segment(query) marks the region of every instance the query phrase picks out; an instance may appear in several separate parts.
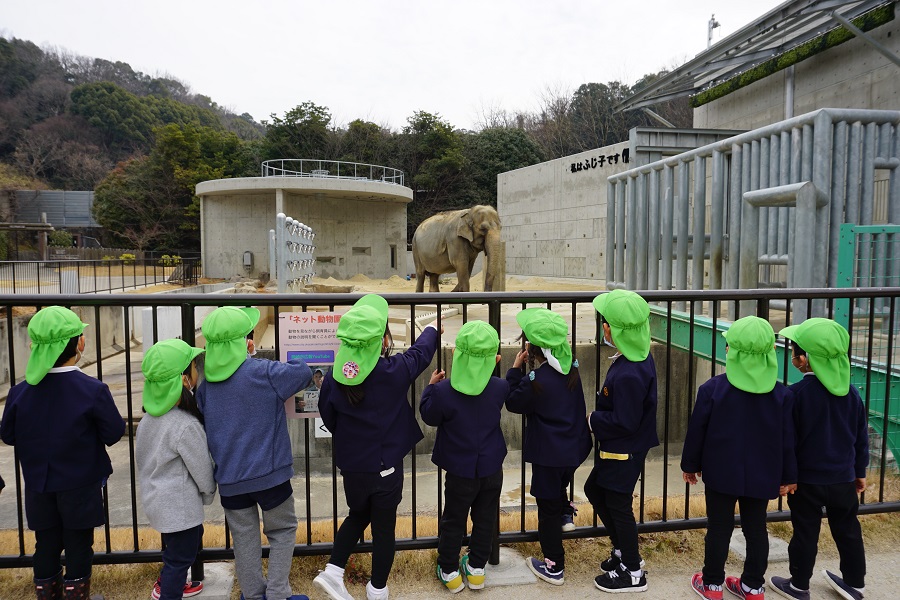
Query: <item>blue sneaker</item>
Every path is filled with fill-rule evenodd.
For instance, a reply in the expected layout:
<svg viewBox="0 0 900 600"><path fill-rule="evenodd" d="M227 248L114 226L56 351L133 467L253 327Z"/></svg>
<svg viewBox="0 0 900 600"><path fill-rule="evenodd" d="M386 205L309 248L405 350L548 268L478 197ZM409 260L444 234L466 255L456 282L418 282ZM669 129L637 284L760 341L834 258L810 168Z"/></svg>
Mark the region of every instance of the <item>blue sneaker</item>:
<svg viewBox="0 0 900 600"><path fill-rule="evenodd" d="M562 585L564 582L563 570L554 570L555 563L548 559L540 560L533 557L526 558L526 563L532 572L540 579L554 585Z"/></svg>
<svg viewBox="0 0 900 600"><path fill-rule="evenodd" d="M789 599L798 600L810 600L810 590L799 590L792 585L790 578L785 578L777 576L772 576L770 579L770 583L771 587L777 594Z"/></svg>
<svg viewBox="0 0 900 600"><path fill-rule="evenodd" d="M864 596L862 589L855 588L845 583L842 578L827 570L823 570L822 574L826 581L840 596L846 600L861 600Z"/></svg>

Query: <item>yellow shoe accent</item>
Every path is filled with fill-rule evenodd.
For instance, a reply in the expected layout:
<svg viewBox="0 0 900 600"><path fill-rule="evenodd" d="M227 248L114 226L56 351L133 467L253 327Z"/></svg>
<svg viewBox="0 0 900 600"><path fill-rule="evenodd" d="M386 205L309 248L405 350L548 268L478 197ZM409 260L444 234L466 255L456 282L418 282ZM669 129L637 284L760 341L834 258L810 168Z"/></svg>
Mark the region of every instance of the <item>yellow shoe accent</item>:
<svg viewBox="0 0 900 600"><path fill-rule="evenodd" d="M485 578L484 569L476 569L469 566L468 561L470 556L466 555L462 557L460 564L460 569L465 575L467 583L469 588L475 590L484 588Z"/></svg>
<svg viewBox="0 0 900 600"><path fill-rule="evenodd" d="M452 593L456 593L462 591L465 587L460 571L455 571L450 574L444 574L439 564L436 567L436 573L438 578L447 588Z"/></svg>

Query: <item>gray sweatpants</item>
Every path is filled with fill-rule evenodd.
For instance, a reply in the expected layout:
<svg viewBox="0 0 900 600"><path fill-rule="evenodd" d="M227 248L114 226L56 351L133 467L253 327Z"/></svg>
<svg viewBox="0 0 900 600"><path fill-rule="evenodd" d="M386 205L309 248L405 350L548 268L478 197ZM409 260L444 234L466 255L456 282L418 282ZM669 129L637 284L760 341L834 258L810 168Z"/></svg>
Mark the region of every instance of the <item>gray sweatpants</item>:
<svg viewBox="0 0 900 600"><path fill-rule="evenodd" d="M268 582L262 572L262 547L259 526L259 512L257 504L247 509L234 510L225 509L225 515L233 538L235 557L235 567L239 585L245 600L261 600L265 597L269 600L278 600L290 598L292 594L289 578L297 526L293 495L280 505L268 511L262 511L263 529L270 547L268 563Z"/></svg>

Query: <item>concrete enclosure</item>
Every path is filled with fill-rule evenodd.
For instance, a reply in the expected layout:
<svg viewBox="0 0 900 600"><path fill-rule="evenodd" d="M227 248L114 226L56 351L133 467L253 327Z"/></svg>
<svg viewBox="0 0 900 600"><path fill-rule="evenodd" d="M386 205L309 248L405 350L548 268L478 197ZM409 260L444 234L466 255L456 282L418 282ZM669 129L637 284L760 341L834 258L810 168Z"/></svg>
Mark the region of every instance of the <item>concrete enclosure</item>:
<svg viewBox="0 0 900 600"><path fill-rule="evenodd" d="M315 271L319 277L348 278L360 273L372 278L406 275L406 204L412 201L412 190L401 185L365 179L300 177L255 177L206 181L197 185L196 193L201 199L201 252L204 277L229 278L235 276L256 277L262 272L273 272L269 265L269 231L275 228L276 215L281 212L312 227L316 234ZM248 268L242 263L245 250L253 254L253 264Z"/></svg>
<svg viewBox="0 0 900 600"><path fill-rule="evenodd" d="M605 280L606 198L607 178L631 167L629 144L624 142L609 146L499 174L497 206L503 228L503 238L506 243L506 266L508 275L541 276L554 276Z"/></svg>

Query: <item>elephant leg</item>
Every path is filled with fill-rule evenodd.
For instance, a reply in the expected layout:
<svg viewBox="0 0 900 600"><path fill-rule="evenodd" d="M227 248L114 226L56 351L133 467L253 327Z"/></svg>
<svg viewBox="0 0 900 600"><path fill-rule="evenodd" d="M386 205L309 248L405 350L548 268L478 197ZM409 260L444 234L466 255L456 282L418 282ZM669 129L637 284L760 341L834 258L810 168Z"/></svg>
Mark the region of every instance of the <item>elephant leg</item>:
<svg viewBox="0 0 900 600"><path fill-rule="evenodd" d="M429 273L430 287L430 292L440 292L439 284L438 282L439 278L439 274L433 273Z"/></svg>
<svg viewBox="0 0 900 600"><path fill-rule="evenodd" d="M415 288L416 293L421 293L424 289L424 281L426 273L424 269L417 268L416 271L416 290Z"/></svg>
<svg viewBox="0 0 900 600"><path fill-rule="evenodd" d="M468 269L464 269L457 272L458 282L456 286L453 291L464 292L470 291L470 275Z"/></svg>

